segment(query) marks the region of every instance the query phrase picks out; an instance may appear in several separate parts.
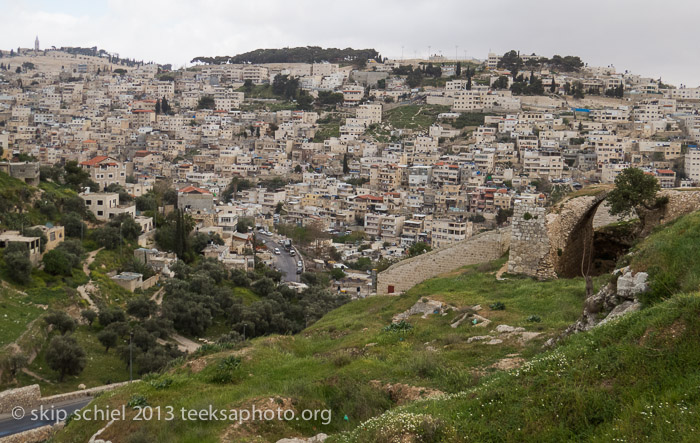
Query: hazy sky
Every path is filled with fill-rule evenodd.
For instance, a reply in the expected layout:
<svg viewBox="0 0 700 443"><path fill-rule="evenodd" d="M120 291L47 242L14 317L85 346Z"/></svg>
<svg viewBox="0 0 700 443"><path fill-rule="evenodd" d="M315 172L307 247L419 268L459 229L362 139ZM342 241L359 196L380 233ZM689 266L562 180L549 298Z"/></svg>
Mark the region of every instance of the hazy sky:
<svg viewBox="0 0 700 443"><path fill-rule="evenodd" d="M196 56L232 55L259 48L311 45L330 47L376 48L383 56L400 57L402 52L406 58L427 55L429 45L433 52L449 56L485 58L490 50L501 54L510 49L543 55L578 55L590 65L613 65L621 72L627 70L667 82L695 87L700 85L700 35L697 30L700 13L700 2L692 0L667 0L663 2L644 0L595 0L581 1L559 0L356 0L352 2L305 0L68 0L0 0L0 47L7 50L18 47L32 47L35 35L39 35L42 48L53 46L95 46L128 57L182 66Z"/></svg>

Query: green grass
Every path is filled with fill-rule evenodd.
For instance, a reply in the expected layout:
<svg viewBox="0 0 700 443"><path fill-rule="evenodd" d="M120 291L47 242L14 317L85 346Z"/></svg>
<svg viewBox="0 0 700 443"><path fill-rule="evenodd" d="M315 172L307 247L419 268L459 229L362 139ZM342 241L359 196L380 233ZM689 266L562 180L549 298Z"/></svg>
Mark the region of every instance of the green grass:
<svg viewBox="0 0 700 443"><path fill-rule="evenodd" d="M329 117L323 120L317 122L319 127L313 139L314 142L321 142L332 137L340 137L340 126L344 123L344 119L337 115L329 115Z"/></svg>
<svg viewBox="0 0 700 443"><path fill-rule="evenodd" d="M700 424L700 371L700 345L697 340L700 329L700 298L696 295L680 295L652 308L625 317L614 324L598 328L589 333L572 336L564 345L532 360L522 368L493 375L478 386L458 394L430 401L421 401L392 411L365 423L349 433L333 437L328 442L398 441L401 436L427 436L439 434L440 440L416 440L421 441L600 441L695 441ZM408 423L416 423L415 429L408 429Z"/></svg>
<svg viewBox="0 0 700 443"><path fill-rule="evenodd" d="M503 264L503 260L478 269L474 265L448 277L430 280L399 297L374 297L350 303L330 313L299 335L259 338L251 341L243 351L228 351L203 357L209 363L203 371L194 374L185 366L179 367L160 377L173 379L172 387L158 391L145 383L119 390L112 396L102 396L97 401L97 405L113 407L127 401L135 392L145 396L150 405L203 408L211 404L216 408L232 408L248 405L254 400L277 395L294 399L297 410L330 408L333 412L332 424L324 426L318 421L252 425L250 433L261 434L266 441L293 435L350 430L360 422L396 406L385 392L369 385L371 380L379 380L383 383L403 383L455 393L474 386L480 374L495 371L487 367L511 353L527 356L536 354L542 342L578 318L584 294L583 280L561 280L542 283L527 279L496 280L492 272ZM485 308L479 313L495 321L484 329L465 324L456 329L449 327L460 313L452 311L445 316L411 317L412 330L405 333L383 332L394 315L409 308L421 298L428 295L454 304L460 308L480 303ZM114 423L109 429L115 436L143 432L156 441L217 441L229 423L192 423L177 421L168 423L151 423L138 431L124 423ZM508 339L500 347L465 342L470 336L486 334L502 322L544 334L527 344ZM222 385L210 382L218 363L229 354L244 352L241 365L234 373L234 383ZM57 441L79 441L94 432L105 423L72 423ZM491 311L487 305L494 301L502 301L506 306L505 311ZM526 318L534 314L542 316L542 323L527 323ZM436 351L427 351L428 342Z"/></svg>
<svg viewBox="0 0 700 443"><path fill-rule="evenodd" d="M103 347L96 338L96 330L91 330L88 326L84 325L78 327L72 334L86 353L87 363L85 368L79 376L66 376L62 382L58 382L57 372L50 369L46 363L44 357L50 338L44 345L28 369L45 379L49 380L51 384L38 380L26 374L22 374L18 377L21 384L26 385L37 383L41 386L42 396L51 395L78 390L78 385L85 384L88 388L128 380L129 376L128 368L118 355L116 349L111 349L106 353Z"/></svg>
<svg viewBox="0 0 700 443"><path fill-rule="evenodd" d="M237 91L245 93L245 98L255 98L274 99L278 99L282 97L273 93L271 85L266 84L264 85L254 85L250 91L246 91L244 87L238 88Z"/></svg>
<svg viewBox="0 0 700 443"><path fill-rule="evenodd" d="M423 131L428 129L437 119L438 114L449 111L449 107L434 105L408 105L395 108L388 111L384 114L383 122L391 124L394 128L403 129L411 129L417 131Z"/></svg>
<svg viewBox="0 0 700 443"><path fill-rule="evenodd" d="M213 353L188 364L175 366L157 380L171 379L171 386L161 390L147 382L123 388L97 398L96 407L119 407L136 394L143 395L151 406L197 409L248 408L274 396L291 399L296 410L330 408L333 420L325 426L320 420L245 424L228 436L236 441L271 441L297 435L333 434L330 441L380 442L403 441L634 441L693 441L700 424L700 296L676 295L603 327L567 338L555 350L545 351L542 346L547 339L557 335L580 316L585 292L583 279L562 279L542 282L509 275L498 281L494 274L505 262L504 258L491 263L472 266L429 280L397 297L375 297L354 301L331 312L298 335L257 338L244 344L244 349ZM681 269L678 277L693 285L694 264L682 264L693 259L699 233L700 214L691 214L649 236L632 255L632 267L650 263L668 270ZM151 440L155 442L218 442L232 423L176 420L135 425L128 421L114 423L103 438ZM384 331L394 317L427 296L458 307L445 315L413 316L407 320L413 327L403 332ZM374 380L441 390L445 396L400 405L382 389L370 383ZM529 342L502 336L502 344L466 343L475 335L497 335L495 328L503 323L541 334ZM57 442L84 441L106 422L72 422L56 438ZM483 307L478 313L493 322L480 328L467 322L454 329L450 326L460 314L477 303ZM221 361L233 355L241 358L240 366L229 373L230 383L215 383ZM498 370L492 364L513 355L528 360L520 369ZM596 289L611 280L607 275L594 279ZM491 310L488 306L496 302L504 303L505 310ZM540 318L539 322L527 321L532 315Z"/></svg>
<svg viewBox="0 0 700 443"><path fill-rule="evenodd" d="M700 247L700 212L694 212L678 219L671 224L657 230L635 248L630 261L633 270L649 272L652 291L642 300L650 304L678 292L697 291L700 287L700 262L697 258Z"/></svg>
<svg viewBox="0 0 700 443"><path fill-rule="evenodd" d="M5 288L0 288L0 347L3 347L17 339L26 329L29 323L40 316L44 311L30 300L29 298L13 290Z"/></svg>
<svg viewBox="0 0 700 443"><path fill-rule="evenodd" d="M125 244L122 249L121 254L119 249L111 250L104 249L97 253L93 262L89 267L91 271L91 277L99 289L99 293L94 296L94 302L109 305L113 304L124 306L128 300L134 297L135 295L113 282L107 273L111 271L119 270L122 266L133 258L133 251L137 246L134 244Z"/></svg>

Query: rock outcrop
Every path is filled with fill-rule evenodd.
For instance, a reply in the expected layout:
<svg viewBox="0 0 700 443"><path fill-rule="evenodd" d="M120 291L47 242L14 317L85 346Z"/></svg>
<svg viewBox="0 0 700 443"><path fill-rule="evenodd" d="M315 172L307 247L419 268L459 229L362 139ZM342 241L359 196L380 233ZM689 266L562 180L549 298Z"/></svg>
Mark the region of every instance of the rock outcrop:
<svg viewBox="0 0 700 443"><path fill-rule="evenodd" d="M641 305L638 299L639 295L649 290L648 279L648 274L644 272L633 272L628 266L613 272L614 277L619 275L616 282L609 283L596 293L585 300L583 314L577 321L566 329L563 334L546 342L544 346L551 346L567 336L575 333L587 331L593 328L640 309Z"/></svg>

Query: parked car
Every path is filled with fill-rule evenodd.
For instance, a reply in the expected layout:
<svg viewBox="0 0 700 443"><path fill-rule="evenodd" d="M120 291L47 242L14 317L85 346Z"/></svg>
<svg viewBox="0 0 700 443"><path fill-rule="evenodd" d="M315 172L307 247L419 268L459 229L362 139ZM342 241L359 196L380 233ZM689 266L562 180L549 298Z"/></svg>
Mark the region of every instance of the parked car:
<svg viewBox="0 0 700 443"><path fill-rule="evenodd" d="M276 255L280 255L281 253L279 249L280 248L275 248L274 250L274 254Z"/></svg>
<svg viewBox="0 0 700 443"><path fill-rule="evenodd" d="M290 250L290 254L291 256L295 256L296 254L295 250L291 249L293 250Z"/></svg>
<svg viewBox="0 0 700 443"><path fill-rule="evenodd" d="M303 268L303 264L301 260L299 260L297 264L297 265L299 268Z"/></svg>

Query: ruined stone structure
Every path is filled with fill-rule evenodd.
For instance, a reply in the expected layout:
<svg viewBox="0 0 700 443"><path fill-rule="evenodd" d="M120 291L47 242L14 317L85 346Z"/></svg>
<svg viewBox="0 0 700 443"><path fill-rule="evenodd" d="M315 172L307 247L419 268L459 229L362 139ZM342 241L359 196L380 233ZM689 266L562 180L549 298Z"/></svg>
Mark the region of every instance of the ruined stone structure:
<svg viewBox="0 0 700 443"><path fill-rule="evenodd" d="M510 228L488 231L441 249L435 250L397 263L377 275L377 295L399 294L428 279L459 268L468 265L487 262L501 257L508 249L510 245Z"/></svg>
<svg viewBox="0 0 700 443"><path fill-rule="evenodd" d="M550 209L519 203L515 205L511 228L485 232L450 246L399 262L377 275L377 294L381 295L401 293L426 280L467 265L487 262L499 258L510 249L508 267L508 273L528 275L540 279L589 275L594 254L594 228L603 223L617 221L618 217L611 217L605 208L605 199L613 186L600 186L588 189L583 194L568 198ZM654 226L668 222L700 208L700 189L678 190L662 190L658 197L667 197L669 202L658 209L644 214L647 225Z"/></svg>
<svg viewBox="0 0 700 443"><path fill-rule="evenodd" d="M589 189L586 194L569 198L556 205L545 213L544 209L520 203L515 205L512 226L512 236L508 267L508 273L523 274L542 279L588 275L594 251L593 245L594 219L600 207L604 206L605 199L612 188L607 185ZM660 208L644 214L646 226L645 232L652 227L669 222L683 215L700 209L700 189L679 190L662 190L658 196L668 198L668 202Z"/></svg>

